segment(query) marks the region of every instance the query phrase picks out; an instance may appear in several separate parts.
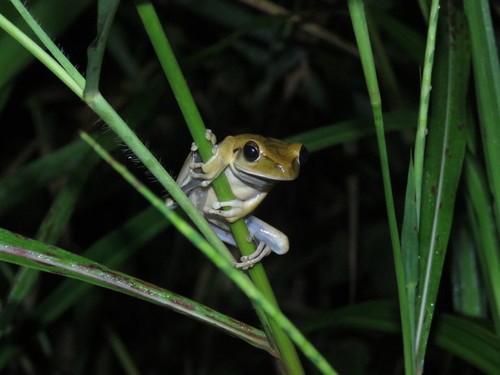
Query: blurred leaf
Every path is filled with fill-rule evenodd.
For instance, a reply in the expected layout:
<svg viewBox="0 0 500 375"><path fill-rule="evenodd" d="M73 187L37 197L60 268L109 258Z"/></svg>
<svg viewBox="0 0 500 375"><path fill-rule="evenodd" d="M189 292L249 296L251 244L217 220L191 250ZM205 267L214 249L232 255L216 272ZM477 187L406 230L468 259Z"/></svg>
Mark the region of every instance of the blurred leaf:
<svg viewBox="0 0 500 375"><path fill-rule="evenodd" d="M477 246L478 253L485 284L489 298L489 303L491 310L492 319L497 333L500 333L500 248L496 230L492 204L487 182L484 171L472 155L467 155L465 168L467 199L469 216Z"/></svg>
<svg viewBox="0 0 500 375"><path fill-rule="evenodd" d="M373 125L373 118L368 119L352 120L322 127L294 135L290 136L285 139L288 142L301 142L312 152L321 150L328 147L339 144L356 140L363 137L375 134L375 128ZM415 126L416 120L416 111L398 110L397 111L389 112L384 116L385 122L385 131L393 131L410 129Z"/></svg>
<svg viewBox="0 0 500 375"><path fill-rule="evenodd" d="M65 175L75 169L88 149L88 147L80 138L67 145L40 159L34 161L15 173L0 180L0 216L31 194L45 186L56 179ZM155 106L163 91L164 80L157 76L152 79L151 83L146 86L140 96L128 107L124 111L124 115L128 120L130 126L134 128L140 125L149 117L151 109ZM112 133L95 135L96 137L107 149L112 150L116 149L121 146Z"/></svg>
<svg viewBox="0 0 500 375"><path fill-rule="evenodd" d="M454 1L448 1L444 9L440 32L441 37L437 50L437 57L433 85L434 89L431 121L427 140L422 197L421 220L419 231L420 259L420 270L418 296L419 303L416 333L417 366L423 366L423 361L437 296L449 237L452 225L456 193L461 173L465 150L465 126L467 89L469 78L470 58L467 29L463 12Z"/></svg>
<svg viewBox="0 0 500 375"><path fill-rule="evenodd" d="M139 214L131 218L118 228L105 236L92 245L83 255L87 258L92 259L113 268L119 267L138 250L170 225L154 207L149 207ZM51 324L64 313L92 292L93 285L70 279L66 279L33 309L33 315L39 323L38 328L42 329ZM12 344L3 346L0 350L0 368L7 363L20 352L20 347ZM35 331L30 333L34 336L39 331ZM19 330L20 325L14 329Z"/></svg>
<svg viewBox="0 0 500 375"><path fill-rule="evenodd" d="M100 160L94 154L87 152L81 163L75 169L70 175L67 183L59 192L53 202L36 235L37 240L49 244L56 244L74 211L76 205L88 176L93 168ZM38 272L28 268L21 268L17 273L6 301L5 305L0 314L0 331L4 331L12 321L15 315L17 315L18 309L22 307L38 277Z"/></svg>
<svg viewBox="0 0 500 375"><path fill-rule="evenodd" d="M497 230L500 234L500 168L497 167L500 158L500 65L490 10L490 2L486 0L464 0L464 5L471 37L472 51L472 59L474 71L474 78L481 131L483 138L484 149L490 187L494 199L495 217L497 224Z"/></svg>
<svg viewBox="0 0 500 375"><path fill-rule="evenodd" d="M136 365L130 352L127 348L125 342L120 338L116 332L109 327L106 327L106 335L109 343L117 359L121 365L123 370L125 374L130 375L141 375Z"/></svg>
<svg viewBox="0 0 500 375"><path fill-rule="evenodd" d="M97 36L88 48L88 60L86 74L86 83L84 91L84 97L91 97L95 95L99 92L99 84L101 68L107 41L116 11L121 0L98 0Z"/></svg>
<svg viewBox="0 0 500 375"><path fill-rule="evenodd" d="M10 97L10 95L14 86L14 84L12 83L6 85L0 89L0 116Z"/></svg>
<svg viewBox="0 0 500 375"><path fill-rule="evenodd" d="M468 362L488 374L500 374L500 338L495 335L478 322L466 318L462 318L446 314L441 314L436 317L435 328L432 335L431 342ZM326 313L311 320L303 329L306 332L326 329L351 328L374 330L397 334L401 332L397 303L390 301L373 301L343 308Z"/></svg>
<svg viewBox="0 0 500 375"><path fill-rule="evenodd" d="M373 6L373 18L379 27L389 35L404 51L407 56L411 57L412 60L419 64L423 61L425 50L425 41L419 32L411 28L404 23L398 20L390 14L386 12L378 11L377 12Z"/></svg>
<svg viewBox="0 0 500 375"><path fill-rule="evenodd" d="M486 300L480 276L480 268L477 261L475 247L469 229L463 225L457 231L456 237L453 241L452 264L452 283L453 301L454 309L463 315L470 317L486 318Z"/></svg>

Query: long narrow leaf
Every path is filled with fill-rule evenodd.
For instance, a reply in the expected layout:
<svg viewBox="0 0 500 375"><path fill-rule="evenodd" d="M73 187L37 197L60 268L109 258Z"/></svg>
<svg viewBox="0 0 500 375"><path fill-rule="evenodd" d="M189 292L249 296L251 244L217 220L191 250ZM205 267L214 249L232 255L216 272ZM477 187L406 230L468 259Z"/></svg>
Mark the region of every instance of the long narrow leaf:
<svg viewBox="0 0 500 375"><path fill-rule="evenodd" d="M0 260L9 262L38 270L62 275L126 294L171 309L239 337L245 337L256 346L268 350L265 338L255 329L202 305L176 294L145 282L136 278L108 268L103 265L77 255L49 245L17 235L6 230L0 228Z"/></svg>
<svg viewBox="0 0 500 375"><path fill-rule="evenodd" d="M500 169L497 164L500 158L500 64L490 10L491 1L485 0L464 0L465 9L471 36L473 69L481 131L483 138L489 183L494 199L495 217L497 225L497 230L500 234Z"/></svg>
<svg viewBox="0 0 500 375"><path fill-rule="evenodd" d="M31 194L58 178L67 174L75 169L88 149L86 145L80 138L40 159L35 160L15 173L0 180L0 216ZM159 75L152 79L151 84L147 84L142 92L123 112L123 116L127 118L132 129L138 127L148 118L150 111L160 98L164 83ZM117 149L120 145L112 133L100 134L99 130L95 136L104 147L111 151Z"/></svg>
<svg viewBox="0 0 500 375"><path fill-rule="evenodd" d="M99 160L92 154L87 154L78 167L70 176L67 185L63 187L54 200L45 218L42 223L36 236L36 240L49 244L56 244L74 211L77 202L84 185L90 172ZM22 306L24 301L38 278L38 272L28 268L21 268L18 272L12 286L6 301L5 308L1 311L0 318L0 330L2 331L10 324L18 309Z"/></svg>
<svg viewBox="0 0 500 375"><path fill-rule="evenodd" d="M488 189L484 172L477 161L469 154L466 159L465 169L469 214L478 246L478 252L482 270L485 280L485 284L488 292L492 318L497 334L500 334L500 245L498 240L490 195Z"/></svg>
<svg viewBox="0 0 500 375"><path fill-rule="evenodd" d="M430 330L452 223L455 203L455 197L461 173L466 144L465 137L466 100L470 67L470 58L467 29L463 12L456 2L448 1L445 7L443 21L441 25L441 37L437 52L436 71L434 83L435 91L433 98L432 116L429 130L422 197L420 233L420 270L418 300L419 306L416 333L417 364L419 371L422 371L426 346Z"/></svg>
<svg viewBox="0 0 500 375"><path fill-rule="evenodd" d="M411 331L412 350L414 353L415 335L415 322L416 290L418 282L418 256L419 252L418 235L418 219L416 195L414 180L414 170L413 161L411 158L409 169L407 183L407 187L405 199L405 206L402 230L401 241L402 260L404 266L405 282L408 298L408 308Z"/></svg>
<svg viewBox="0 0 500 375"><path fill-rule="evenodd" d="M351 120L325 126L315 129L290 136L285 139L289 142L300 142L304 144L310 152L318 151L331 146L343 143L354 141L366 136L372 135L377 131L373 124L373 119L361 119L359 120ZM415 126L416 112L405 110L398 110L390 112L384 116L385 124L384 128L385 132L410 129Z"/></svg>
<svg viewBox="0 0 500 375"><path fill-rule="evenodd" d="M389 227L391 238L397 282L398 295L400 304L401 319L403 330L403 345L405 365L405 370L407 374L414 374L414 369L412 343L411 339L412 335L411 320L411 316L408 305L408 298L406 286L399 234L394 204L388 158L384 130L384 125L382 111L382 104L368 30L364 9L363 0L349 0L348 4L355 35L359 49L364 73L373 112L378 144L379 153L381 165Z"/></svg>
<svg viewBox="0 0 500 375"><path fill-rule="evenodd" d="M76 18L83 13L92 2L91 0L68 1L66 0L45 0L38 1L31 7L31 14L37 19L39 23L45 25L45 33L52 36L53 38L58 36L73 23ZM0 87L3 90L4 85L29 64L33 59L33 55L28 52L8 35L0 32Z"/></svg>
<svg viewBox="0 0 500 375"><path fill-rule="evenodd" d="M88 48L88 59L85 90L84 91L84 97L93 96L99 92L99 82L102 64L107 41L114 17L120 2L120 0L98 0L97 36Z"/></svg>
<svg viewBox="0 0 500 375"><path fill-rule="evenodd" d="M485 318L486 314L486 301L484 287L481 281L480 273L480 269L477 258L477 251L474 244L470 230L464 225L462 225L456 237L453 241L452 263L453 303L455 310L462 315L470 317ZM467 166L465 172L467 176Z"/></svg>
<svg viewBox="0 0 500 375"><path fill-rule="evenodd" d="M424 159L427 131L427 127L428 111L430 100L431 84L434 61L437 27L438 23L439 0L432 0L427 38L421 89L420 100L418 123L416 136L414 161L415 165L415 178L417 206L417 214L420 219L421 199L423 184L422 180L423 178ZM428 10L421 8L426 16ZM421 4L426 3L423 0Z"/></svg>

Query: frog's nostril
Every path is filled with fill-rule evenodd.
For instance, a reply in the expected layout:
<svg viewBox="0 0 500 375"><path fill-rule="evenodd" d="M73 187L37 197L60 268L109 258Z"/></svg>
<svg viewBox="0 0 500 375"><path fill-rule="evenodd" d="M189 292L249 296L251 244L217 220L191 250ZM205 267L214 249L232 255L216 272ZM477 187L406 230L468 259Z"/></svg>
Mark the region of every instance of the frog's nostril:
<svg viewBox="0 0 500 375"><path fill-rule="evenodd" d="M302 145L300 152L298 162L299 160L299 165L303 165L304 164L308 161L309 157L309 152L306 147Z"/></svg>

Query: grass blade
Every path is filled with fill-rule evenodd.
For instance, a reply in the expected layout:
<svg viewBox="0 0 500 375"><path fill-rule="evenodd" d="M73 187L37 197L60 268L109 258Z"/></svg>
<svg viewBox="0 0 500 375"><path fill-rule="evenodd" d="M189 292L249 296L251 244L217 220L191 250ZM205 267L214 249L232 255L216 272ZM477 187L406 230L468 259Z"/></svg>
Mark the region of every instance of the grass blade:
<svg viewBox="0 0 500 375"><path fill-rule="evenodd" d="M300 142L304 144L310 152L314 152L336 145L357 140L363 137L369 136L374 134L376 130L372 123L374 118L368 119L363 118L359 120L351 120L338 123L332 125L328 125L287 137L286 142ZM387 113L384 117L385 121L384 128L385 132L411 129L414 125L417 117L415 111L403 110L398 110Z"/></svg>
<svg viewBox="0 0 500 375"><path fill-rule="evenodd" d="M31 9L31 13L37 19L39 23L45 25L45 33L55 37L59 35L71 25L77 17L81 15L92 2L91 0L80 0L75 2L64 0L43 0L35 3ZM0 33L0 89L33 60L33 55L27 51L8 35Z"/></svg>
<svg viewBox="0 0 500 375"><path fill-rule="evenodd" d="M403 344L404 350L405 370L407 374L414 374L413 354L411 338L412 334L412 329L410 324L411 318L410 312L408 306L408 299L399 236L399 230L397 224L392 191L389 167L385 138L382 111L382 105L371 47L362 0L349 0L348 4L352 22L361 58L363 69L373 111L383 178L386 205L394 259L401 316L401 320L403 329Z"/></svg>
<svg viewBox="0 0 500 375"><path fill-rule="evenodd" d="M489 300L490 309L495 331L500 335L500 247L497 235L490 195L488 189L485 174L477 161L469 154L466 159L465 168L466 186L469 216L474 230L474 234L478 248L478 252Z"/></svg>
<svg viewBox="0 0 500 375"><path fill-rule="evenodd" d="M166 228L168 224L154 208L150 207L126 222L121 226L92 245L82 256L104 264L108 267L113 268L119 267L139 249ZM72 307L89 293L94 287L90 284L68 279L62 282L53 292L36 306L33 311L33 316L37 316L38 323L37 328L42 329L51 324L65 312ZM21 347L10 343L0 348L0 368L2 368L21 352ZM35 329L30 335L34 336L40 331ZM8 336L15 335L15 331Z"/></svg>
<svg viewBox="0 0 500 375"><path fill-rule="evenodd" d="M425 163L425 170L419 233L420 241L420 270L418 298L419 302L416 333L417 369L422 372L426 347L438 292L447 246L452 224L456 193L461 173L465 151L466 139L465 123L466 113L466 103L470 66L468 35L463 12L456 2L448 1L445 6L445 11L436 65L436 73L434 82L435 94L433 101L433 109Z"/></svg>
<svg viewBox="0 0 500 375"><path fill-rule="evenodd" d="M36 236L37 240L49 244L56 244L73 213L81 192L89 174L92 169L99 160L95 155L89 153L83 160L79 167L70 176L68 182L57 195L40 227ZM28 268L21 268L17 273L6 301L5 305L0 314L0 331L4 331L12 322L18 311L22 307L28 308L23 302L31 291L40 274L36 271Z"/></svg>
<svg viewBox="0 0 500 375"><path fill-rule="evenodd" d="M20 0L10 0L11 2L25 21L54 57L78 85L83 89L85 80L75 67L70 63L48 35L40 26L40 25L21 2Z"/></svg>
<svg viewBox="0 0 500 375"><path fill-rule="evenodd" d="M107 41L114 17L120 2L120 0L98 0L97 36L88 48L88 59L86 75L86 83L83 95L85 98L95 96L99 91L99 83L101 68Z"/></svg>
<svg viewBox="0 0 500 375"><path fill-rule="evenodd" d="M416 198L417 200L417 213L419 219L420 217L423 171L424 165L425 140L428 131L427 126L428 110L430 99L431 84L435 50L437 26L438 22L439 0L432 0L427 38L421 89L419 113L415 146L415 153L414 157L415 169ZM428 14L425 8L421 8L425 15ZM421 1L421 6L425 2Z"/></svg>
<svg viewBox="0 0 500 375"><path fill-rule="evenodd" d="M414 180L414 170L413 161L410 159L410 163L407 182L407 187L405 199L405 205L401 241L402 260L404 267L405 283L408 299L408 309L411 332L412 351L414 352L415 336L415 322L416 290L418 283L418 256L419 252L418 231L418 222L416 200L416 194Z"/></svg>
<svg viewBox="0 0 500 375"><path fill-rule="evenodd" d="M77 168L87 150L87 145L80 139L78 139L44 157L33 161L22 169L11 175L0 180L0 215L2 215L28 196L57 178L67 174ZM163 90L164 83L160 75L152 79L152 83L145 86L145 88L136 100L123 111L123 116L127 118L131 127L134 128L139 127L148 118L150 111L158 101ZM119 144L112 133L96 134L95 136L106 149L112 151L119 147Z"/></svg>
<svg viewBox="0 0 500 375"><path fill-rule="evenodd" d="M490 10L490 2L486 0L465 0L464 5L471 37L473 67L475 87L481 131L484 145L489 184L494 198L493 203L498 232L500 233L500 168L497 167L500 158L500 65Z"/></svg>
<svg viewBox="0 0 500 375"><path fill-rule="evenodd" d="M134 361L130 352L123 341L114 330L113 331L110 327L106 327L106 336L111 347L118 361L121 365L123 370L126 375L141 375Z"/></svg>
<svg viewBox="0 0 500 375"><path fill-rule="evenodd" d="M452 263L453 303L454 309L462 315L470 317L486 318L486 300L483 286L480 275L480 269L477 259L477 251L475 248L471 233L467 227L461 226L456 237L453 242Z"/></svg>
<svg viewBox="0 0 500 375"><path fill-rule="evenodd" d="M98 263L55 247L34 240L28 239L0 228L0 260L9 262L41 271L55 273L126 294L173 310L237 336L243 336L252 341L257 347L262 347L263 336L256 330L202 305L181 296L148 283L131 276L112 270Z"/></svg>

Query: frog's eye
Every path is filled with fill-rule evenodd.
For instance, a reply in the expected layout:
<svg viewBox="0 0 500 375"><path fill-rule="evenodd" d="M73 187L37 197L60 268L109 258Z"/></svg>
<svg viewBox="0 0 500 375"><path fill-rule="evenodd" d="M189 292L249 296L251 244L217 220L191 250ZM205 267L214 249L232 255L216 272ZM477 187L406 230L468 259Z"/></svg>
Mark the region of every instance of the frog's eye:
<svg viewBox="0 0 500 375"><path fill-rule="evenodd" d="M299 165L303 165L304 164L308 161L309 157L309 152L305 146L301 146L301 148L299 156Z"/></svg>
<svg viewBox="0 0 500 375"><path fill-rule="evenodd" d="M246 160L250 162L253 162L257 160L259 156L259 149L258 145L254 142L253 141L249 141L244 145L243 149L243 153Z"/></svg>

